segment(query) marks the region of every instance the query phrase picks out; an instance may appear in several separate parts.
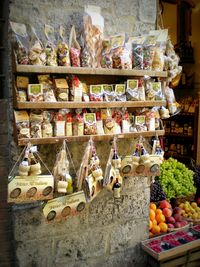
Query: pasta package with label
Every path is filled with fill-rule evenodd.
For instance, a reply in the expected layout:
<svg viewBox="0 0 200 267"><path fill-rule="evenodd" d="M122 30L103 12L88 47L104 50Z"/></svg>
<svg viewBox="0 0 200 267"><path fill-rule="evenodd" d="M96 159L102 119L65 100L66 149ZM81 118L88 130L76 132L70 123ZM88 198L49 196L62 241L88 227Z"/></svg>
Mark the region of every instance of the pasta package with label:
<svg viewBox="0 0 200 267"><path fill-rule="evenodd" d="M30 138L30 127L29 116L27 112L28 111L14 111L15 124L16 124L18 139L26 138Z"/></svg>
<svg viewBox="0 0 200 267"><path fill-rule="evenodd" d="M66 79L56 79L54 80L56 89L57 100L60 101L68 101L69 99L69 89L68 89L69 87L67 82Z"/></svg>
<svg viewBox="0 0 200 267"><path fill-rule="evenodd" d="M41 84L29 84L28 87L28 98L30 102L42 102L44 100L43 89L43 85Z"/></svg>

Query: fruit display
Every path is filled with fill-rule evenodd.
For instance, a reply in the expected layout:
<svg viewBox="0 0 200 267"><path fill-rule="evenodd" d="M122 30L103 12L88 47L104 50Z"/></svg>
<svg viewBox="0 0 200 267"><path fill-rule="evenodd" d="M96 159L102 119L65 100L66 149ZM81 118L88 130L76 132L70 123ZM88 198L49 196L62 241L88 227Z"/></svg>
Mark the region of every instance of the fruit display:
<svg viewBox="0 0 200 267"><path fill-rule="evenodd" d="M152 251L155 253L159 253L164 252L169 250L180 246L190 242L195 241L200 239L200 233L198 229L192 228L190 228L186 231L181 231L181 230L176 232L167 234L160 237L154 238L149 241L142 244L142 245L151 251Z"/></svg>
<svg viewBox="0 0 200 267"><path fill-rule="evenodd" d="M166 194L168 200L172 199L170 198L175 198L179 196L187 196L195 194L196 190L195 186L194 185L194 178L193 180L194 173L193 171L189 169L182 163L172 158L170 158L166 160L160 165L160 174L158 177L159 181L162 186L163 190Z"/></svg>
<svg viewBox="0 0 200 267"><path fill-rule="evenodd" d="M149 208L150 208L149 215L149 220L150 218L149 225L150 237L161 233L165 233L170 230L171 231L175 228L180 228L185 226L189 223L182 217L182 209L176 206L173 210L171 204L166 200L161 200L157 206L155 203L151 202Z"/></svg>
<svg viewBox="0 0 200 267"><path fill-rule="evenodd" d="M160 184L159 180L155 180L154 184L153 182L151 186L151 190L150 201L152 202L154 202L158 203L159 201L164 200L166 199L166 195L162 188L161 184Z"/></svg>
<svg viewBox="0 0 200 267"><path fill-rule="evenodd" d="M191 203L187 201L184 203L180 203L178 208L177 206L177 209L179 209L179 213L183 216L183 218L191 220L199 220L200 222L200 208L196 202L191 202Z"/></svg>

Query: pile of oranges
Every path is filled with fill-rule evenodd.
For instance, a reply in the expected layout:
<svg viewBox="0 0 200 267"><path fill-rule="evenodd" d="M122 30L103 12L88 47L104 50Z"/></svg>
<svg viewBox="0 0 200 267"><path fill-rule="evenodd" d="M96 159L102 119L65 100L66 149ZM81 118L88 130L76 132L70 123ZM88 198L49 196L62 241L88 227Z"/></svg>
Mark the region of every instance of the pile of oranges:
<svg viewBox="0 0 200 267"><path fill-rule="evenodd" d="M150 205L150 209L149 218L150 216L149 226L150 236L156 235L162 233L166 233L168 229L168 225L165 223L166 219L163 213L162 209L158 208L157 207L155 203L151 202Z"/></svg>

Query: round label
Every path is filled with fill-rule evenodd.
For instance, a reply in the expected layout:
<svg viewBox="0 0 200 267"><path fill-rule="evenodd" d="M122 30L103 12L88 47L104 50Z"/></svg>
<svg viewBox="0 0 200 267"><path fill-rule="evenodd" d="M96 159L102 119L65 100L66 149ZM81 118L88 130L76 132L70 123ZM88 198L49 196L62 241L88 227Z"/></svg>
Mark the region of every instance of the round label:
<svg viewBox="0 0 200 267"><path fill-rule="evenodd" d="M60 93L59 95L59 99L60 98L64 100L67 100L68 98L68 97L67 93Z"/></svg>
<svg viewBox="0 0 200 267"><path fill-rule="evenodd" d="M25 135L29 135L29 128L24 128L20 130L20 134Z"/></svg>

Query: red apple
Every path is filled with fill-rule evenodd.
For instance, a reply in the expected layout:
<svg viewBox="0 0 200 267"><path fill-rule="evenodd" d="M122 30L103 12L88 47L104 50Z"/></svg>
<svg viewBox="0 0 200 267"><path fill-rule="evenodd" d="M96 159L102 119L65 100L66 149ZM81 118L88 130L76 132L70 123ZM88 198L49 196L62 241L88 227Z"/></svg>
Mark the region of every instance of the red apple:
<svg viewBox="0 0 200 267"><path fill-rule="evenodd" d="M176 222L173 216L169 217L168 216L167 221L168 223L173 224Z"/></svg>
<svg viewBox="0 0 200 267"><path fill-rule="evenodd" d="M179 228L182 227L180 222L176 222L174 225L175 228Z"/></svg>
<svg viewBox="0 0 200 267"><path fill-rule="evenodd" d="M187 225L187 221L184 221L184 220L180 222L182 228L183 227Z"/></svg>
<svg viewBox="0 0 200 267"><path fill-rule="evenodd" d="M163 201L160 201L159 205L161 209L167 208L171 208L171 204L166 200L161 200Z"/></svg>
<svg viewBox="0 0 200 267"><path fill-rule="evenodd" d="M181 214L182 210L181 208L177 207L175 207L173 211L174 214Z"/></svg>
<svg viewBox="0 0 200 267"><path fill-rule="evenodd" d="M171 217L172 213L172 210L168 208L164 208L163 211L163 213L166 218Z"/></svg>
<svg viewBox="0 0 200 267"><path fill-rule="evenodd" d="M174 216L173 216L176 222L180 222L182 220L182 216L179 214L174 214Z"/></svg>
<svg viewBox="0 0 200 267"><path fill-rule="evenodd" d="M170 223L166 224L168 225L168 228L174 228L174 225Z"/></svg>

